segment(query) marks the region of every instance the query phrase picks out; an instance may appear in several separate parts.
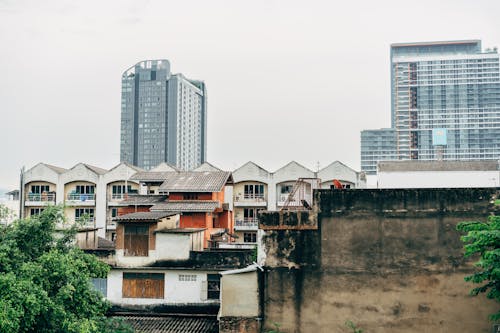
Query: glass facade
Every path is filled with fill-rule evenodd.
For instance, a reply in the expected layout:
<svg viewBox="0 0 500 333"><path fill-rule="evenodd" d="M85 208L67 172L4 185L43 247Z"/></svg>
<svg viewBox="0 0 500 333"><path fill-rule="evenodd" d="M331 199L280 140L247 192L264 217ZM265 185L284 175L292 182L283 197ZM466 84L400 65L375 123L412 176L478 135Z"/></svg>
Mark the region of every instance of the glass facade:
<svg viewBox="0 0 500 333"><path fill-rule="evenodd" d="M499 56L496 50L481 52L481 41L467 41L400 44L393 44L391 48L391 118L395 136L394 155L400 160L479 160L498 159L500 155L500 79ZM363 155L367 156L371 144L365 140L364 145L362 133L362 170L373 173L373 164L363 164ZM445 141L433 142L433 132L436 128L446 132ZM374 143L372 155L379 154Z"/></svg>
<svg viewBox="0 0 500 333"><path fill-rule="evenodd" d="M395 152L396 142L396 131L391 128L386 129L372 130L365 130L361 132L361 170L368 174L375 174L377 171L377 161L394 160L398 158Z"/></svg>
<svg viewBox="0 0 500 333"><path fill-rule="evenodd" d="M121 118L121 160L148 170L164 162L168 163L184 170L192 169L203 163L206 159L206 92L204 83L200 81L189 80L181 74L170 74L170 63L166 60L148 60L139 63L129 69L122 75Z"/></svg>

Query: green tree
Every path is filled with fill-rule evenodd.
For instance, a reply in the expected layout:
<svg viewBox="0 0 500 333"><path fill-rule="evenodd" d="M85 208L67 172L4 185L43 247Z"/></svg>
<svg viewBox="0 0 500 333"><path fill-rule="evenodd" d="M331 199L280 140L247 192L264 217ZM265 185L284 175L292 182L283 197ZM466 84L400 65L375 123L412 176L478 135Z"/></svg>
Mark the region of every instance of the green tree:
<svg viewBox="0 0 500 333"><path fill-rule="evenodd" d="M6 220L11 218L14 216L14 212L10 209L4 205L2 204L0 204L0 222L4 220Z"/></svg>
<svg viewBox="0 0 500 333"><path fill-rule="evenodd" d="M90 278L106 277L109 270L108 266L98 260L95 256L87 254L74 246L76 227L70 227L57 231L57 226L64 221L62 207L47 207L39 216L16 221L12 224L0 230L0 332L81 333L126 333L134 331L122 322L107 319L105 315L110 305L91 285Z"/></svg>
<svg viewBox="0 0 500 333"><path fill-rule="evenodd" d="M486 293L486 297L500 302L500 216L489 216L486 222L463 222L457 225L457 230L468 233L460 238L465 244L464 248L465 250L464 256L469 257L475 255L479 255L479 260L475 264L479 269L479 271L471 275L465 277L465 281L471 282L475 284L481 284L480 286L472 289L471 294L475 296L481 293ZM489 316L492 321L496 321L500 319L500 311Z"/></svg>

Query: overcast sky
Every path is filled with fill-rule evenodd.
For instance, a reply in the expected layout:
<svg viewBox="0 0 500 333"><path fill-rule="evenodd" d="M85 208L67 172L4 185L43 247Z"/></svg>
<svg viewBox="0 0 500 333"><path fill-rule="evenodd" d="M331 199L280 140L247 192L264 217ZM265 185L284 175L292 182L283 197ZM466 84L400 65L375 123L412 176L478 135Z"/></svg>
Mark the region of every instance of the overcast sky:
<svg viewBox="0 0 500 333"><path fill-rule="evenodd" d="M360 165L360 130L390 126L389 48L391 43L400 42L466 39L483 39L483 48L500 46L500 0L345 1L233 0L83 1L0 0L0 141L3 153L0 162L0 188L13 188L18 184L19 169L23 166L29 168L41 161L68 168L83 161L107 169L119 163L120 110L120 80L122 72L142 59L169 59L173 73L180 72L189 78L205 80L208 91L208 159L214 165L231 170L251 159L272 172L292 159L314 169L339 160L359 171Z"/></svg>

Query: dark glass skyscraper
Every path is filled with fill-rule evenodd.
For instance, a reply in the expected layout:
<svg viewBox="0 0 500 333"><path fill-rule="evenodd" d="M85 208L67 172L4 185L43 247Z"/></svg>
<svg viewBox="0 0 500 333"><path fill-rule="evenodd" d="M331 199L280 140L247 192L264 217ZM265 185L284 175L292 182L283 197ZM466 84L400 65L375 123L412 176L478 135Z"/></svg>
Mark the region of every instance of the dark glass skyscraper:
<svg viewBox="0 0 500 333"><path fill-rule="evenodd" d="M191 170L206 161L206 89L203 81L189 80L181 74L171 74L169 60L147 60L138 63L124 72L122 76L121 117L121 142L120 157L121 161L127 162L145 169L151 169L164 161L183 170Z"/></svg>
<svg viewBox="0 0 500 333"><path fill-rule="evenodd" d="M480 40L410 43L391 44L391 121L395 136L394 156L400 160L491 160L500 158L500 79L499 56L496 49L482 52ZM362 170L373 173L373 167L380 158L366 162L370 158L379 155L367 135L363 141L362 133L361 152ZM366 165L372 165L371 169L363 169L363 159Z"/></svg>

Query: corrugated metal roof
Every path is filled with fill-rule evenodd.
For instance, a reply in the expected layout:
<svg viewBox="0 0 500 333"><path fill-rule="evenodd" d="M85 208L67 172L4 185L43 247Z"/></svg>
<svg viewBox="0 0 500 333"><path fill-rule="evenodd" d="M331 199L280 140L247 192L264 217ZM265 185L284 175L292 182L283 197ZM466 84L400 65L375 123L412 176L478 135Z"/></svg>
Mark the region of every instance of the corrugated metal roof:
<svg viewBox="0 0 500 333"><path fill-rule="evenodd" d="M133 205L146 205L151 204L151 205L164 201L169 197L165 195L140 195L130 194L125 198L123 199L122 203Z"/></svg>
<svg viewBox="0 0 500 333"><path fill-rule="evenodd" d="M108 172L108 170L102 168L87 164L83 163L82 164L94 172L98 174L102 175Z"/></svg>
<svg viewBox="0 0 500 333"><path fill-rule="evenodd" d="M196 168L192 170L195 171L222 171L220 168L216 167L213 165L207 162L205 162Z"/></svg>
<svg viewBox="0 0 500 333"><path fill-rule="evenodd" d="M129 324L133 326L137 333L187 333L185 332L194 333L215 333L219 332L218 322L216 317L204 316L205 317L193 316L154 316L149 317L135 316L125 316L123 317L119 317L126 320Z"/></svg>
<svg viewBox="0 0 500 333"><path fill-rule="evenodd" d="M390 161L378 162L378 168L379 172L398 172L421 171L496 171L500 169L499 161L493 160L469 161L420 161Z"/></svg>
<svg viewBox="0 0 500 333"><path fill-rule="evenodd" d="M169 192L217 192L221 191L232 175L230 172L220 171L189 171L187 172L177 172L169 174L159 189L160 191Z"/></svg>
<svg viewBox="0 0 500 333"><path fill-rule="evenodd" d="M161 229L155 230L155 233L180 233L184 234L200 232L205 230L205 228L176 228L172 229L166 228Z"/></svg>
<svg viewBox="0 0 500 333"><path fill-rule="evenodd" d="M143 172L138 172L131 176L129 180L146 181L154 181L161 182L165 181L170 174L175 174L178 172L172 171L141 171Z"/></svg>
<svg viewBox="0 0 500 333"><path fill-rule="evenodd" d="M136 212L123 215L113 218L114 221L120 222L135 221L133 222L148 221L154 221L170 216L175 215L173 212L169 211L170 212L162 211L156 211L152 212Z"/></svg>
<svg viewBox="0 0 500 333"><path fill-rule="evenodd" d="M170 201L159 203L151 207L151 211L176 212L213 212L217 208L219 208L219 201L197 200L181 200L179 201Z"/></svg>

